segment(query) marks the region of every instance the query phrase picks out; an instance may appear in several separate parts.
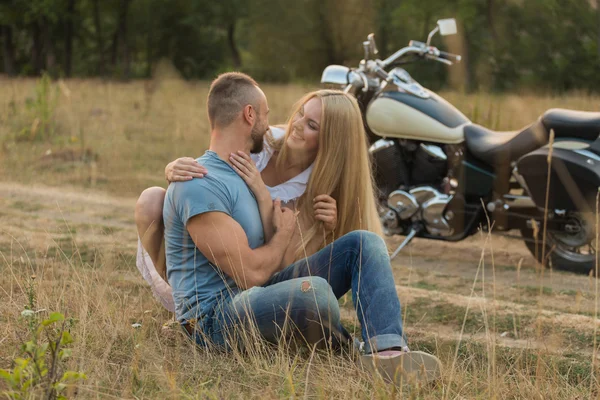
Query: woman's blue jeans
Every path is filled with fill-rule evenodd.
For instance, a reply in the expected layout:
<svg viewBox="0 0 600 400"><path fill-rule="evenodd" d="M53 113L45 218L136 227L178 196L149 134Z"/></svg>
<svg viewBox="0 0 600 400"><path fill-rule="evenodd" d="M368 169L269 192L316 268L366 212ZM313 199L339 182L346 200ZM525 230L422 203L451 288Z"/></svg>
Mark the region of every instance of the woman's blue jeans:
<svg viewBox="0 0 600 400"><path fill-rule="evenodd" d="M210 318L205 318L198 326L201 334L195 337L200 345L210 343L227 348L235 346L233 341L242 339L241 335L247 334L249 329L256 329L264 339L276 343L284 337L294 336L310 344L329 343L335 346L353 341L341 324L338 299L351 290L353 303L359 320L366 353L392 348L399 348L407 345L403 334L400 303L397 295L389 257L384 241L379 236L367 231L353 231L311 256L294 263L276 274L263 286L233 293L217 303Z"/></svg>

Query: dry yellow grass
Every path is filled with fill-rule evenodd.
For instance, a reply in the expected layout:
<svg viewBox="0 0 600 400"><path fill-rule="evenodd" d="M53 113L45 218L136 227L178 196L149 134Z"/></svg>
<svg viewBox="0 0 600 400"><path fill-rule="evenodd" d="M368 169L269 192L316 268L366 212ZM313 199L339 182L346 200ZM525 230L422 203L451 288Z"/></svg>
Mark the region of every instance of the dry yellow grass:
<svg viewBox="0 0 600 400"><path fill-rule="evenodd" d="M145 187L163 183L162 171L167 161L182 155L196 156L202 153L209 139L204 109L207 84L165 80L124 84L69 80L60 87L56 113L57 135L47 142L14 142L14 133L33 121L25 109L25 99L34 95L34 80L0 80L0 152L0 295L0 368L10 368L25 330L20 313L27 301L26 286L34 284L38 310L60 311L73 320L74 352L68 368L85 372L90 378L76 389L78 398L275 398L282 397L325 398L512 398L565 399L597 397L597 382L591 375L593 340L598 322L593 316L597 298L592 280L553 271L542 283L531 259L520 243L482 236L453 246L419 240L393 265L412 348L428 350L438 354L446 366L442 381L437 386L393 388L366 374L347 356L272 348L256 342L253 353L214 354L192 346L178 330L163 325L172 319L153 298L135 268L136 237L132 213L136 195ZM522 95L497 96L447 93L446 97L477 122L499 129L512 129L527 124L549 107L598 109L598 98L575 94L561 97ZM282 122L291 106L309 88L297 86L265 86L272 111L271 122ZM343 319L351 330L356 324L349 300L342 297ZM496 282L491 280L491 267L495 267ZM495 265L489 256L493 248Z"/></svg>
<svg viewBox="0 0 600 400"><path fill-rule="evenodd" d="M86 187L92 186L122 196L138 195L145 187L164 184L163 173L165 164L179 156L200 156L208 145L209 129L205 110L208 82L187 83L166 75L163 79L125 84L95 80L73 80L52 86L58 97L54 120L56 124L56 135L48 142L16 142L9 140L18 130L31 126L35 118L26 108L27 99L35 98L35 80L0 80L0 139L2 143L0 163L0 173L14 181L26 182L41 182L52 185L68 184ZM586 110L600 110L600 98L579 94L555 96L470 94L444 93L446 98L476 123L500 130L516 129L531 123L549 107L561 107ZM317 88L294 85L263 85L271 107L270 123L281 123L286 120L293 103L309 90ZM97 157L97 161L91 164L88 159Z"/></svg>
<svg viewBox="0 0 600 400"><path fill-rule="evenodd" d="M181 156L200 156L206 148L209 140L209 127L206 115L206 100L208 82L186 83L178 79L166 79L125 84L87 80L67 82L61 85L53 85L58 97L55 118L57 135L49 142L14 142L7 139L23 128L31 126L35 118L26 109L26 101L35 97L35 80L0 80L0 138L3 142L1 169L3 176L10 175L12 180L26 182L42 182L53 185L71 184L89 187L94 180L94 186L121 195L136 195L149 185L164 185L164 167L168 161ZM292 104L308 90L298 86L281 86L265 85L264 89L270 101L271 121L284 122ZM80 156L87 150L98 158L93 168L90 162L80 162Z"/></svg>

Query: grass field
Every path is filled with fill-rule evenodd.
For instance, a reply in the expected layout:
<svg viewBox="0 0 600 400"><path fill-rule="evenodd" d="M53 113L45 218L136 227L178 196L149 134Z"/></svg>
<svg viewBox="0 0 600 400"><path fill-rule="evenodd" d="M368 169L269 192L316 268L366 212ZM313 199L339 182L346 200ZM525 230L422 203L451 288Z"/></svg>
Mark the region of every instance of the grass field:
<svg viewBox="0 0 600 400"><path fill-rule="evenodd" d="M154 81L123 84L94 81L70 81L45 85L32 80L0 80L0 368L11 368L29 329L27 320L20 313L31 304L42 318L57 310L66 316L74 341L67 368L87 374L87 380L68 389L77 398L442 398L447 399L486 398L586 399L600 396L597 378L598 301L596 280L586 277L554 271L541 272L521 242L483 234L453 245L417 240L394 261L393 268L411 347L436 353L444 363L443 379L436 385L393 388L363 372L350 358L333 354L283 348L273 349L258 342L251 353L215 354L194 347L170 323L173 317L159 306L135 268L136 234L132 215L136 197L146 186L164 185L163 166L177 156L200 156L208 142L208 127L204 109L207 83L188 83L166 76ZM471 94L445 93L445 97L475 121L499 130L522 127L550 107L600 110L600 98L577 94L560 96ZM265 85L273 123L282 122L291 106L309 87ZM352 331L358 326L349 297L341 298L344 324ZM392 238L390 246L402 238Z"/></svg>

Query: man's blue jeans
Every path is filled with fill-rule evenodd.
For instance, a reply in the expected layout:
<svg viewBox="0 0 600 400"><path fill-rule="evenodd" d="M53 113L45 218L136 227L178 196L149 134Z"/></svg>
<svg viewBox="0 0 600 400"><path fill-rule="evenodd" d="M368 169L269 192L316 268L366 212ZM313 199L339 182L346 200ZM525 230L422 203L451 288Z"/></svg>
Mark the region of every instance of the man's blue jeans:
<svg viewBox="0 0 600 400"><path fill-rule="evenodd" d="M233 293L217 302L211 316L199 323L200 334L196 334L196 340L200 345L210 343L230 349L236 345L232 341L241 339L248 329L257 329L261 336L270 342L277 343L284 336L295 335L312 344L328 342L334 345L351 342L351 337L341 325L338 299L351 289L353 303L359 320L366 353L407 345L402 331L401 308L397 295L389 257L384 241L379 236L367 231L354 231L342 237L318 252L289 266L275 275L263 286Z"/></svg>

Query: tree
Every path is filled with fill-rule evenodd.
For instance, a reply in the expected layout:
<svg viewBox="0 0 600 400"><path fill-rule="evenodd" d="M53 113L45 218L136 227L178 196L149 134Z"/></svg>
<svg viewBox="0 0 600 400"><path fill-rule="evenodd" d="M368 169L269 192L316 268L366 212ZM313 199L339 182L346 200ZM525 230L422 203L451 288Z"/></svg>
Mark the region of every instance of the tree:
<svg viewBox="0 0 600 400"><path fill-rule="evenodd" d="M12 76L16 75L15 54L15 49L13 41L13 30L11 26L5 25L0 25L0 35L2 39L2 56L4 67L4 71L7 75Z"/></svg>
<svg viewBox="0 0 600 400"><path fill-rule="evenodd" d="M167 61L187 79L212 79L218 72L234 68L249 72L261 81L316 81L323 68L329 64L356 66L363 54L361 45L368 33L376 32L381 58L388 56L412 39L424 40L439 18L456 17L459 25L459 36L444 38L436 37L433 43L442 49L462 53L464 62L451 68L438 63L426 62L405 66L425 86L437 89L449 84L467 89L512 90L524 87L546 87L554 90L587 89L600 90L600 75L596 73L600 58L600 0L529 0L525 1L469 0L217 0L0 0L0 72L12 75L38 75L47 70L52 76L101 76L109 78L138 78L151 76L155 63Z"/></svg>
<svg viewBox="0 0 600 400"><path fill-rule="evenodd" d="M64 68L64 72L66 77L70 77L72 72L72 59L73 37L74 26L75 12L75 0L68 0L67 12L65 17L66 21L65 26L66 26L65 39L65 51Z"/></svg>
<svg viewBox="0 0 600 400"><path fill-rule="evenodd" d="M93 6L93 22L95 30L96 52L98 55L98 60L96 73L101 76L105 76L105 48L101 22L99 4L99 0L92 0Z"/></svg>
<svg viewBox="0 0 600 400"><path fill-rule="evenodd" d="M393 0L376 0L376 10L375 24L377 32L377 43L380 51L384 56L391 53L389 46L390 28L392 24L392 14L394 7L398 5L398 2Z"/></svg>
<svg viewBox="0 0 600 400"><path fill-rule="evenodd" d="M599 60L600 58L600 0L596 0L596 4L597 24L597 49Z"/></svg>
<svg viewBox="0 0 600 400"><path fill-rule="evenodd" d="M234 68L239 69L242 65L241 57L236 38L237 28L241 19L246 18L248 1L238 0L227 0L220 3L220 6L217 11L227 30L227 43L231 56Z"/></svg>
<svg viewBox="0 0 600 400"><path fill-rule="evenodd" d="M120 67L120 74L123 78L128 79L130 72L130 58L129 45L127 33L128 21L128 13L131 0L120 0L117 26L113 36L113 40L111 48L111 61L113 68Z"/></svg>

